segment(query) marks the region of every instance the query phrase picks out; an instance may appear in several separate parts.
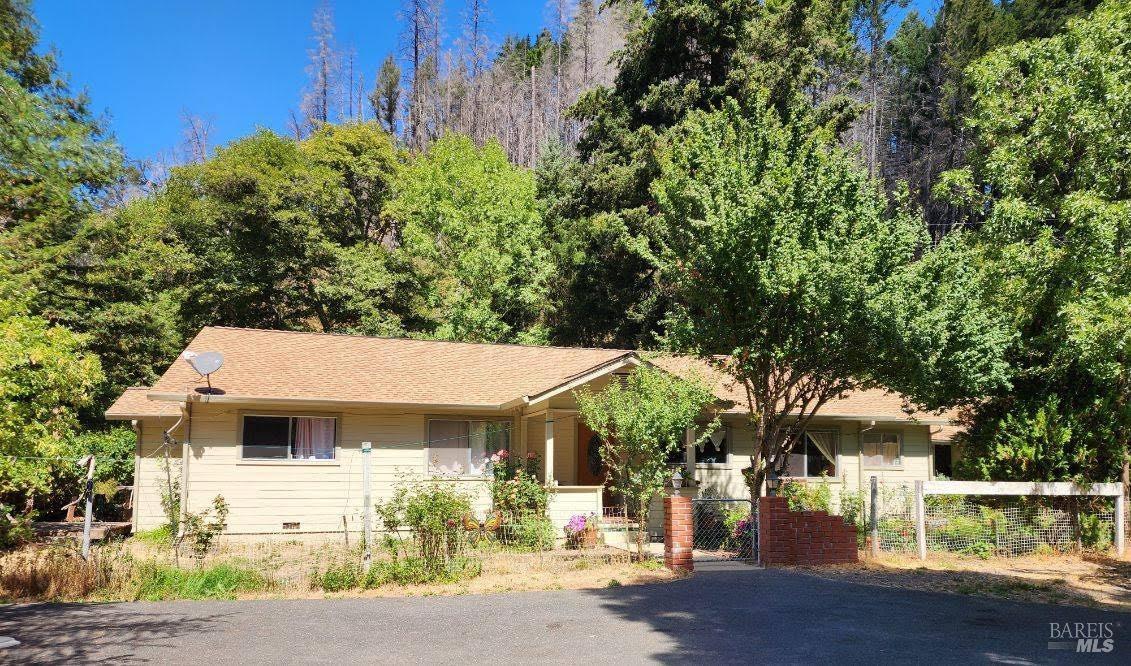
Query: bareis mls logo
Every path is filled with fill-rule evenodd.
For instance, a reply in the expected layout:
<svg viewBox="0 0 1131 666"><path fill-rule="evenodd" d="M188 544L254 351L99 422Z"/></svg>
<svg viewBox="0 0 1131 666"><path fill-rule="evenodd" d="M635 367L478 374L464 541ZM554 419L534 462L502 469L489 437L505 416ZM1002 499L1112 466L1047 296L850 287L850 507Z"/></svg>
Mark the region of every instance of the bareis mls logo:
<svg viewBox="0 0 1131 666"><path fill-rule="evenodd" d="M1062 623L1052 622L1050 626L1048 649L1053 650L1072 650L1078 653L1108 653L1114 650L1114 631L1112 622L1082 622Z"/></svg>

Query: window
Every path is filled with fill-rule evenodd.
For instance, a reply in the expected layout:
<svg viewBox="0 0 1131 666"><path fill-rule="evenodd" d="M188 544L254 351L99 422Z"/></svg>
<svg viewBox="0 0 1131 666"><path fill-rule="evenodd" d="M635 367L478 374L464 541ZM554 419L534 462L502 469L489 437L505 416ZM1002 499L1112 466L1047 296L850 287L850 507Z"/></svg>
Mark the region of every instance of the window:
<svg viewBox="0 0 1131 666"><path fill-rule="evenodd" d="M334 458L337 418L326 417L245 415L243 419L242 459L295 460L330 460Z"/></svg>
<svg viewBox="0 0 1131 666"><path fill-rule="evenodd" d="M794 477L806 477L835 476L836 472L835 462L837 433L832 431L806 431L796 443L788 456L785 476Z"/></svg>
<svg viewBox="0 0 1131 666"><path fill-rule="evenodd" d="M728 462L727 454L728 450L728 430L725 426L718 428L712 432L708 440L696 446L696 463L724 463ZM681 439L680 446L670 452L667 458L667 464L671 466L684 465L686 460L686 447Z"/></svg>
<svg viewBox="0 0 1131 666"><path fill-rule="evenodd" d="M898 433L864 432L862 442L862 451L863 463L865 467L897 467L902 465L901 438Z"/></svg>
<svg viewBox="0 0 1131 666"><path fill-rule="evenodd" d="M720 427L711 433L710 437L704 442L700 444L696 447L696 463L724 463L728 462L728 429L724 427Z"/></svg>
<svg viewBox="0 0 1131 666"><path fill-rule="evenodd" d="M510 422L498 421L433 419L428 421L428 445L427 456L429 473L441 475L457 475L478 476L487 474L489 470L490 456L502 450L509 450Z"/></svg>

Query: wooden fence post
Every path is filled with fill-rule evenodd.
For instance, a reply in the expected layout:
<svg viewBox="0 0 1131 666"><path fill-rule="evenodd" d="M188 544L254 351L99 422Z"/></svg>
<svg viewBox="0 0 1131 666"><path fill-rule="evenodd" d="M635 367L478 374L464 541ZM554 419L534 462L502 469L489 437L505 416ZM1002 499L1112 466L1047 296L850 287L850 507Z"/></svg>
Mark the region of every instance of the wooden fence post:
<svg viewBox="0 0 1131 666"><path fill-rule="evenodd" d="M925 516L924 483L922 480L916 480L915 485L916 530L916 538L919 557L922 561L926 559L926 551Z"/></svg>
<svg viewBox="0 0 1131 666"><path fill-rule="evenodd" d="M878 531L878 478L874 475L870 477L870 513L871 557L875 558L879 558L880 547Z"/></svg>
<svg viewBox="0 0 1131 666"><path fill-rule="evenodd" d="M82 546L82 557L89 560L92 522L93 496L93 486L95 463L95 455L88 455L78 464L87 466L87 476L85 488L86 501L85 506L84 524Z"/></svg>
<svg viewBox="0 0 1131 666"><path fill-rule="evenodd" d="M1125 536L1126 532L1125 513L1125 496L1121 493L1116 496L1114 522L1115 536L1115 544L1116 552L1119 557L1123 556L1125 552Z"/></svg>

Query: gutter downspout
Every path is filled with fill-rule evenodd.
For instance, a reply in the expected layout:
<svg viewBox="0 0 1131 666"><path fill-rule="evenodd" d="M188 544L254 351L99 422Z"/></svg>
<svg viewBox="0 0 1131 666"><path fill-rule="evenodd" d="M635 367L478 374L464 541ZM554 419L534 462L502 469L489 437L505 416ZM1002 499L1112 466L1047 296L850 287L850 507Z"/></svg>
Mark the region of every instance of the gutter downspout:
<svg viewBox="0 0 1131 666"><path fill-rule="evenodd" d="M132 426L135 434L134 470L132 496L131 497L131 532L136 534L138 530L138 514L139 496L141 485L141 452L143 441L143 426L141 420L136 419L131 421Z"/></svg>
<svg viewBox="0 0 1131 666"><path fill-rule="evenodd" d="M178 538L183 538L185 521L188 514L189 485L189 469L191 454L191 411L191 395L185 402L182 408L185 436L182 443L182 463L180 497L180 505L181 523L178 532Z"/></svg>

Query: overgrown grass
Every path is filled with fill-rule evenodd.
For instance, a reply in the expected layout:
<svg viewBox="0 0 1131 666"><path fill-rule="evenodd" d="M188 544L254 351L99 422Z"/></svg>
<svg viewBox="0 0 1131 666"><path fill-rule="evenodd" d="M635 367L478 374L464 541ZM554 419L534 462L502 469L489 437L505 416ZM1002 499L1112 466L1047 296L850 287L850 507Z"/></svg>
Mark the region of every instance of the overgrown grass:
<svg viewBox="0 0 1131 666"><path fill-rule="evenodd" d="M171 544L173 540L172 528L168 525L163 525L153 529L135 533L132 538L137 541L152 546L165 546Z"/></svg>
<svg viewBox="0 0 1131 666"><path fill-rule="evenodd" d="M117 543L92 548L90 559L83 559L73 548L65 546L32 549L7 557L0 566L0 598L7 600L29 599L58 601L88 599L123 600L232 599L240 594L267 590L273 586L273 580L246 564L227 562L196 568L184 569L147 560L139 562Z"/></svg>
<svg viewBox="0 0 1131 666"><path fill-rule="evenodd" d="M270 579L250 567L233 563L223 563L196 569L186 569L148 562L137 568L132 581L134 586L132 598L138 600L157 601L179 599L235 599L239 594L265 591L272 586Z"/></svg>

